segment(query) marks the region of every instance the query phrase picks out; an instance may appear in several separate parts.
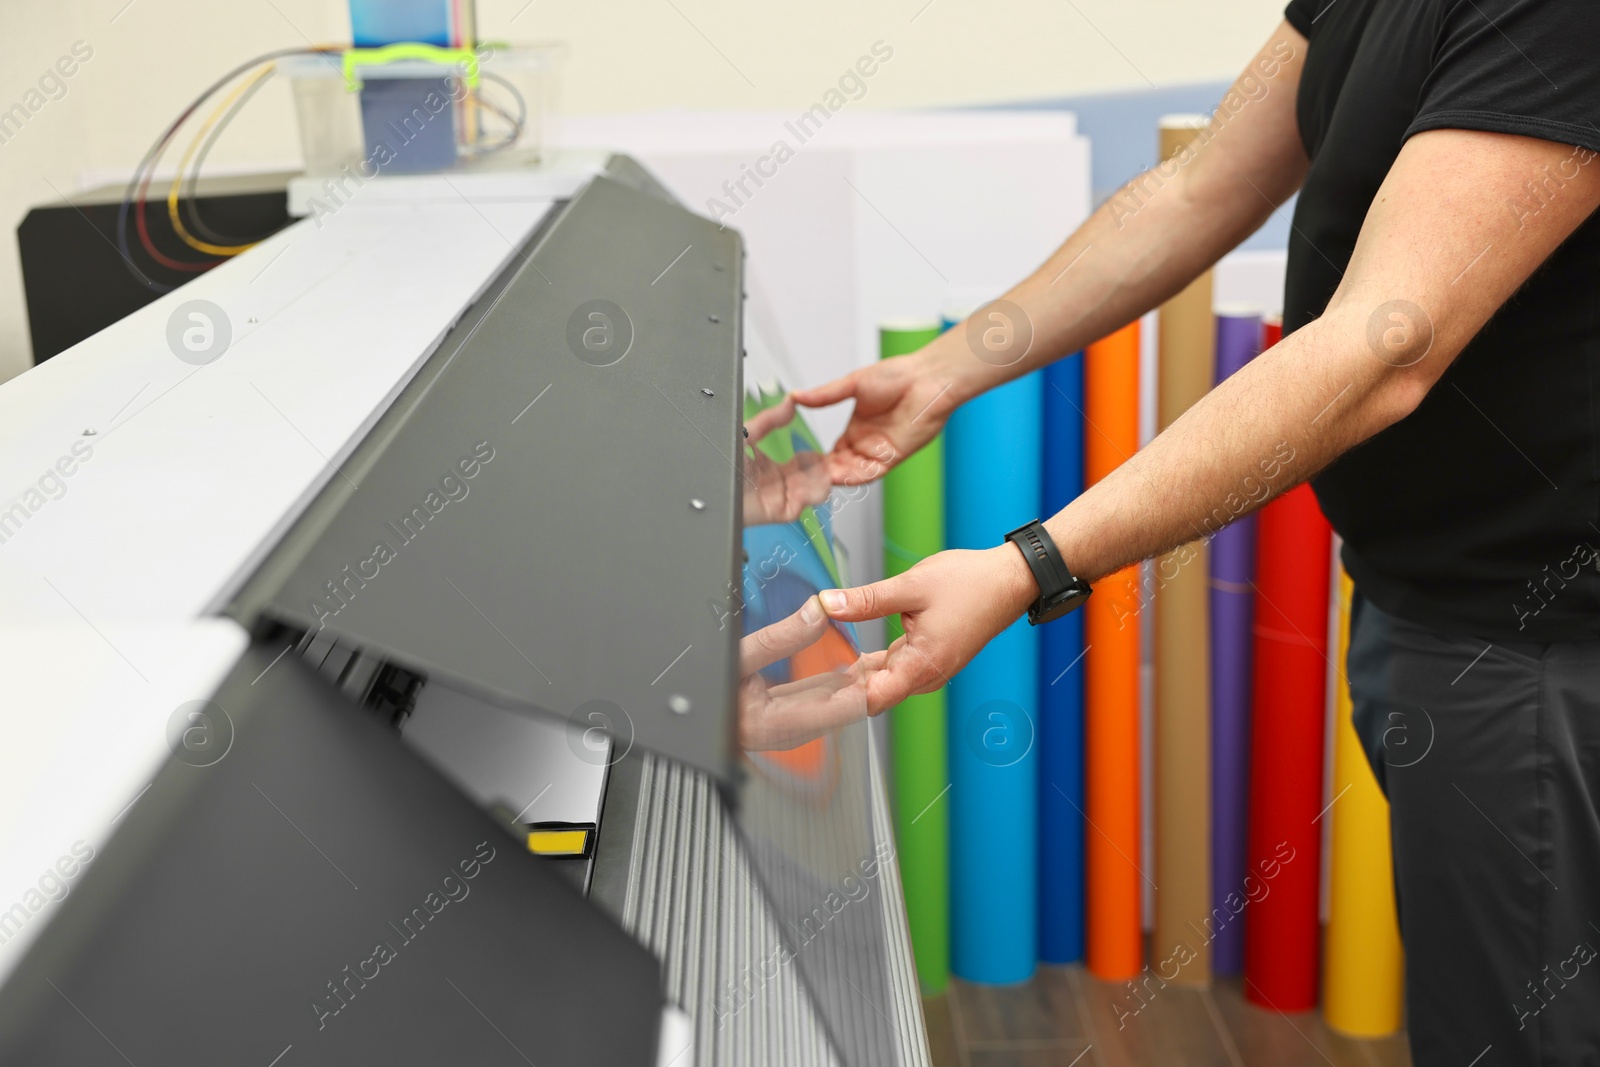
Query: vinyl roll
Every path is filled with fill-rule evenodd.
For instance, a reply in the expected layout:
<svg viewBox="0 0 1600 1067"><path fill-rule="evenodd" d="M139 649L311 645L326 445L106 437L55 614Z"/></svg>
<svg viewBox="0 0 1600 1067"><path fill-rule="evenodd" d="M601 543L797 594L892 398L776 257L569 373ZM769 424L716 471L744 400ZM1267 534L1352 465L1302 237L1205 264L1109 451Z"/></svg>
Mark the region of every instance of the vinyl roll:
<svg viewBox="0 0 1600 1067"><path fill-rule="evenodd" d="M1249 874L1253 885L1267 887L1245 909L1245 996L1254 1003L1281 1012L1309 1011L1317 1004L1321 827L1325 727L1330 531L1309 485L1303 483L1259 511L1250 767Z"/></svg>
<svg viewBox="0 0 1600 1067"><path fill-rule="evenodd" d="M1084 951L1084 662L1084 616L1081 610L1040 628L1039 821L1039 960L1054 964L1080 961ZM1084 488L1084 356L1076 352L1045 369L1043 388L1043 517L1054 514L1078 496Z"/></svg>
<svg viewBox="0 0 1600 1067"><path fill-rule="evenodd" d="M1211 979L1210 946L1206 925L1211 916L1210 841L1210 669L1208 547L1202 540L1178 548L1156 562L1154 747L1155 921L1151 947L1153 961L1178 985L1202 986ZM1212 278L1208 270L1158 310L1159 381L1158 388L1159 427L1164 430L1213 386L1215 371ZM1180 168L1188 161L1189 146L1205 127L1205 116L1170 116L1160 120L1160 157Z"/></svg>
<svg viewBox="0 0 1600 1067"><path fill-rule="evenodd" d="M1339 644L1334 662L1339 674L1335 689L1334 762L1329 794L1338 798L1331 808L1330 905L1325 941L1323 1012L1328 1026L1356 1037L1378 1037L1396 1032L1403 1022L1403 957L1394 896L1388 808L1352 722L1352 703L1344 671L1349 641L1351 579L1341 571L1339 575Z"/></svg>
<svg viewBox="0 0 1600 1067"><path fill-rule="evenodd" d="M944 991L949 976L949 825L946 693L944 689L910 697L891 711L888 722L893 769L894 811L898 858L919 984L925 996ZM942 435L892 469L883 479L884 575L891 578L944 548L944 443ZM941 329L939 320L886 322L879 327L880 357L886 358L915 351L937 337ZM903 635L896 615L886 619L889 642Z"/></svg>
<svg viewBox="0 0 1600 1067"><path fill-rule="evenodd" d="M951 960L953 973L973 982L1007 984L1029 979L1037 956L1039 647L1037 631L1021 618L977 655L948 685L948 744L950 771ZM987 548L998 544L1005 533L1040 515L1042 379L1036 372L984 394L959 408L946 427L946 541L950 548Z"/></svg>
<svg viewBox="0 0 1600 1067"><path fill-rule="evenodd" d="M1142 566L1135 564L1101 580L1083 610L1085 629L1085 815L1094 829L1085 842L1086 965L1095 976L1106 981L1126 980L1140 973L1143 963L1141 840L1140 629ZM1139 398L1140 328L1138 320L1088 347L1084 361L1085 484L1093 485L1134 454L1139 448Z"/></svg>
<svg viewBox="0 0 1600 1067"><path fill-rule="evenodd" d="M1211 692L1211 862L1212 966L1216 974L1237 975L1243 966L1243 923L1227 906L1228 895L1245 893L1248 794L1250 683L1256 539L1256 520L1252 514L1217 531L1210 545ZM1223 307L1216 310L1216 378L1220 383L1261 352L1262 326L1259 313L1249 308ZM1221 514L1214 516L1219 525L1232 516Z"/></svg>

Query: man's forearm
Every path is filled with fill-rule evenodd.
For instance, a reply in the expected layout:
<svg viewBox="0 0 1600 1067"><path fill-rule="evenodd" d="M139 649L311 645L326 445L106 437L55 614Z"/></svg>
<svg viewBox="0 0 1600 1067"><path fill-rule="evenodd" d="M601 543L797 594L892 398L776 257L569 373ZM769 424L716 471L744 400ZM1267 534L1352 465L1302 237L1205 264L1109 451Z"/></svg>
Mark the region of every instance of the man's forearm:
<svg viewBox="0 0 1600 1067"><path fill-rule="evenodd" d="M1044 365L1114 331L1172 297L1257 228L1299 185L1307 166L1292 114L1305 41L1285 23L1259 54L1229 97L1245 101L1236 113L1220 107L1196 151L1146 171L1098 208L1039 269L1002 298L1021 310L1027 321L1011 324L1017 336L1031 337L1025 352L975 352L965 330L951 331L926 349L931 372L950 383L949 403L955 404ZM1246 78L1253 78L1247 97L1238 95ZM978 335L991 324L978 322Z"/></svg>
<svg viewBox="0 0 1600 1067"><path fill-rule="evenodd" d="M1090 581L1186 542L1206 537L1316 472L1341 453L1413 412L1499 308L1600 204L1600 170L1574 169L1575 149L1541 139L1498 133L1442 129L1417 133L1406 142L1373 199L1337 288L1322 314L1216 387L1139 452L1045 523L1069 568ZM990 550L940 552L895 577L857 589L824 591L821 602L832 618L854 622L900 613L905 632L867 683L869 710L886 708L943 684L1022 613L1040 591L1022 554L999 538ZM903 379L927 373L925 367L907 360L864 393L880 411L922 410L906 400ZM1553 172L1566 183L1535 212L1505 212L1507 198ZM1538 353L1528 353L1528 373L1539 373ZM871 425L854 440L871 440Z"/></svg>
<svg viewBox="0 0 1600 1067"><path fill-rule="evenodd" d="M1345 450L1403 417L1419 403L1428 386L1416 376L1402 375L1364 351L1363 324L1333 315L1308 326L1261 356L1211 392L1158 437L1045 524L1069 565L1080 575L1094 581L1126 565L1209 536L1317 472Z"/></svg>
<svg viewBox="0 0 1600 1067"><path fill-rule="evenodd" d="M1180 177L1152 193L1144 208L1130 218L1122 214L1124 204L1115 197L1103 203L1042 267L1002 297L1026 313L1033 336L1029 353L1013 365L996 366L974 357L966 336L950 336L960 361L955 390L965 398L1026 374L1115 331L1175 295L1258 227L1275 204L1233 197L1229 212L1195 201ZM1129 185L1160 180L1154 168Z"/></svg>
<svg viewBox="0 0 1600 1067"><path fill-rule="evenodd" d="M1338 290L1322 315L1221 383L1157 438L1046 523L1070 566L1090 579L1213 533L1320 470L1336 457L1412 412L1496 310L1600 202L1600 176L1583 171L1534 219L1496 211L1509 191L1558 165L1572 150L1556 143L1508 135L1445 130L1418 134L1408 142L1375 198Z"/></svg>

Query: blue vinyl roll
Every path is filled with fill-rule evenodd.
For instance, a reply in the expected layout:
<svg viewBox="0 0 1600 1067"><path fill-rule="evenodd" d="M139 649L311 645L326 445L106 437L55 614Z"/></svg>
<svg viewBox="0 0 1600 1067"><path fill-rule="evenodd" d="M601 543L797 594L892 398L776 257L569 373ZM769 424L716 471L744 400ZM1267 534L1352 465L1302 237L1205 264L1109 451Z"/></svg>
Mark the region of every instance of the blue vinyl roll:
<svg viewBox="0 0 1600 1067"><path fill-rule="evenodd" d="M952 972L972 982L1003 984L1025 981L1033 974L1038 950L1037 893L1038 881L1039 649L1037 632L1023 618L999 635L951 681L948 691ZM965 403L952 417L946 428L946 538L949 548L979 549L997 546L1004 534L1040 514L1043 380L1036 372Z"/></svg>
<svg viewBox="0 0 1600 1067"><path fill-rule="evenodd" d="M1079 611L1040 628L1039 847L1039 960L1054 964L1074 962L1084 957L1084 928L1084 615ZM1055 362L1043 372L1043 494L1041 517L1053 515L1084 491L1083 354L1077 353Z"/></svg>

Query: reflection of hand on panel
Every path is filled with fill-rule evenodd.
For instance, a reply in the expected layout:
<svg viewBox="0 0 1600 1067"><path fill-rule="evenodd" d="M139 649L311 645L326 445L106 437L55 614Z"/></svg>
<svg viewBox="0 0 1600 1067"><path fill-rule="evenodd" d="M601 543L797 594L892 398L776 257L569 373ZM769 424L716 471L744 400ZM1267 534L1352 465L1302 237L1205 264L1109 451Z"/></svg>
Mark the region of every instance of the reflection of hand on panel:
<svg viewBox="0 0 1600 1067"><path fill-rule="evenodd" d="M883 664L885 652L829 657L844 665L774 686L759 671L783 659L799 661L806 652L840 638L815 597L810 597L797 613L741 639L741 682L739 701L740 745L747 750L791 749L867 716L867 681Z"/></svg>
<svg viewBox="0 0 1600 1067"><path fill-rule="evenodd" d="M827 500L832 486L826 459L813 451L798 452L785 463L778 463L758 449L747 450L744 462L744 520L747 525L787 523L798 519L805 507L819 505ZM749 444L753 446L773 431L793 421L796 407L792 398L786 398L780 403L757 414L746 426Z"/></svg>

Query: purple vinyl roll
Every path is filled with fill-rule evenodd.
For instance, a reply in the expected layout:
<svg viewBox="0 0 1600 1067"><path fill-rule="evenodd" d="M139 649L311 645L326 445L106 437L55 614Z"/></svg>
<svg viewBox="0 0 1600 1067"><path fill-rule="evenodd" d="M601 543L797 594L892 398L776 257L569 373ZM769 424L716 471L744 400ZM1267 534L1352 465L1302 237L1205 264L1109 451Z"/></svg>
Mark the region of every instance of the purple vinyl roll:
<svg viewBox="0 0 1600 1067"><path fill-rule="evenodd" d="M1230 976L1242 971L1245 887L1249 773L1251 659L1257 522L1252 515L1216 532L1210 547L1211 698L1212 878L1213 973ZM1217 313L1216 369L1219 383L1261 352L1262 319L1255 309L1218 308ZM1212 517L1215 523L1230 517L1225 514Z"/></svg>

